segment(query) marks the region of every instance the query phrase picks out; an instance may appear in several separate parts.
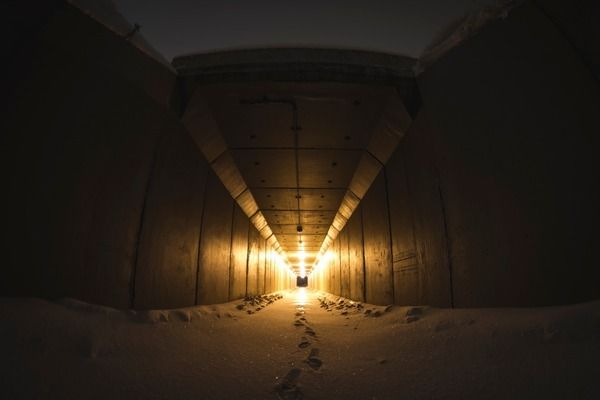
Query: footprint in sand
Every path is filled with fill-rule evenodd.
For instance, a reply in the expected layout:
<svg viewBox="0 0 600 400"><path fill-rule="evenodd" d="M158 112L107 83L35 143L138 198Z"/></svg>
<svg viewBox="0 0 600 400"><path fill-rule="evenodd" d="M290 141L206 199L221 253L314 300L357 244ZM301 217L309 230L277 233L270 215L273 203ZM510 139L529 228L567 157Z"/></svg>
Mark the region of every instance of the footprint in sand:
<svg viewBox="0 0 600 400"><path fill-rule="evenodd" d="M310 341L306 337L302 336L300 342L298 345L299 348L305 348L311 345Z"/></svg>
<svg viewBox="0 0 600 400"><path fill-rule="evenodd" d="M302 399L302 394L300 390L297 385L298 379L301 373L301 370L297 368L292 368L282 380L282 382L278 385L276 390L279 399L284 400L297 400Z"/></svg>
<svg viewBox="0 0 600 400"><path fill-rule="evenodd" d="M309 335L310 336L314 336L312 337L316 336L316 332L311 328L312 327L306 326L305 330L305 334Z"/></svg>
<svg viewBox="0 0 600 400"><path fill-rule="evenodd" d="M319 370L323 363L321 359L319 357L319 349L317 348L313 348L310 352L310 353L306 361L311 368L315 370Z"/></svg>

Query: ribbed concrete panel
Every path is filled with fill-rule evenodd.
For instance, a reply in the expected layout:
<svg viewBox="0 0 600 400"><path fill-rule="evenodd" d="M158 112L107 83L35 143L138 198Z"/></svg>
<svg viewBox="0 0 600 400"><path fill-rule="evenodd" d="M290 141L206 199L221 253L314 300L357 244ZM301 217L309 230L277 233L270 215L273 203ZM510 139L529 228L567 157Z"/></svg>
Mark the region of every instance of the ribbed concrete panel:
<svg viewBox="0 0 600 400"><path fill-rule="evenodd" d="M342 214L338 212L335 217L332 223L332 227L336 229L338 232L342 230L345 225L347 221L347 220ZM334 238L333 235L332 238Z"/></svg>
<svg viewBox="0 0 600 400"><path fill-rule="evenodd" d="M342 216L347 220L350 218L354 211L358 206L360 200L355 194L350 191L346 191L346 192L340 205L338 213Z"/></svg>
<svg viewBox="0 0 600 400"><path fill-rule="evenodd" d="M241 195L247 188L245 183L229 151L225 151L211 163L211 165L216 174L234 199Z"/></svg>
<svg viewBox="0 0 600 400"><path fill-rule="evenodd" d="M422 302L420 299L421 298L420 293L422 291L420 279L420 265L416 263L416 259L413 258L409 259L397 261L393 262L394 278L394 303L402 305L418 304Z"/></svg>
<svg viewBox="0 0 600 400"><path fill-rule="evenodd" d="M345 150L299 150L300 187L307 188L347 188L357 164L361 156L361 151Z"/></svg>
<svg viewBox="0 0 600 400"><path fill-rule="evenodd" d="M295 244L290 244L289 246L285 246L283 247L285 251L287 256L288 253L291 253L299 248L297 243ZM319 251L320 247L321 246L304 246L304 251L310 253L311 253ZM291 259L289 263L292 263Z"/></svg>
<svg viewBox="0 0 600 400"><path fill-rule="evenodd" d="M339 232L335 227L331 226L328 232L327 237L331 239L331 240L335 240L338 237L339 233Z"/></svg>
<svg viewBox="0 0 600 400"><path fill-rule="evenodd" d="M255 295L259 294L258 289L258 270L260 246L260 242L263 240L260 236L258 231L252 226L250 226L249 232L248 253L248 265L247 288L247 296Z"/></svg>
<svg viewBox="0 0 600 400"><path fill-rule="evenodd" d="M211 163L224 152L227 150L227 146L221 135L221 132L207 104L205 94L198 90L196 90L189 102L182 118L183 123L187 128L197 145L205 156L207 161Z"/></svg>
<svg viewBox="0 0 600 400"><path fill-rule="evenodd" d="M238 149L231 152L247 184L251 189L256 188L272 187L283 188L295 186L295 175L294 150L265 149Z"/></svg>
<svg viewBox="0 0 600 400"><path fill-rule="evenodd" d="M331 262L329 267L331 271L330 280L330 288L332 294L341 295L341 269L340 248L340 244L339 240L334 240L330 248L331 254Z"/></svg>
<svg viewBox="0 0 600 400"><path fill-rule="evenodd" d="M333 211L337 209L344 195L344 191L339 189L300 189L300 208L304 210Z"/></svg>
<svg viewBox="0 0 600 400"><path fill-rule="evenodd" d="M408 190L407 179L405 172L405 161L401 146L390 160L385 169L387 184L388 195L390 199L390 216L392 236L393 256L394 261L397 261L416 256L414 231L413 208Z"/></svg>
<svg viewBox="0 0 600 400"><path fill-rule="evenodd" d="M251 223L255 226L255 228L259 231L263 229L267 226L267 222L263 215L259 210L257 213L253 215L250 219Z"/></svg>
<svg viewBox="0 0 600 400"><path fill-rule="evenodd" d="M265 291L265 278L266 256L266 241L262 237L258 243L258 255L257 278L257 290L259 294L263 294Z"/></svg>
<svg viewBox="0 0 600 400"><path fill-rule="evenodd" d="M299 189L301 199L297 199L296 189L288 188L279 189L275 188L253 188L252 191L258 203L262 204L265 209L271 209L280 211L289 210L298 210L298 200L302 210L316 210L333 211L337 210L344 195L344 190L338 189Z"/></svg>
<svg viewBox="0 0 600 400"><path fill-rule="evenodd" d="M372 135L367 149L380 163L385 164L389 159L393 153L401 139L407 132L412 120L398 94L393 94L388 99L385 105L382 113L378 120Z"/></svg>
<svg viewBox="0 0 600 400"><path fill-rule="evenodd" d="M258 210L258 206L255 200L251 191L246 189L235 199L238 204L244 212L247 217L249 218L255 214Z"/></svg>
<svg viewBox="0 0 600 400"><path fill-rule="evenodd" d="M275 253L271 248L270 253L269 284L268 291L269 293L273 292L277 290L277 284L276 267L277 269L276 262Z"/></svg>
<svg viewBox="0 0 600 400"><path fill-rule="evenodd" d="M338 238L340 249L340 265L341 295L349 299L351 295L350 286L351 286L350 277L349 248L349 237L348 230L344 229L340 234Z"/></svg>
<svg viewBox="0 0 600 400"><path fill-rule="evenodd" d="M308 224L313 225L326 224L330 225L333 220L336 213L333 211L301 211L300 214L301 224L304 225ZM270 223L275 224L296 224L298 221L298 213L291 211L282 211L266 210L262 212Z"/></svg>
<svg viewBox="0 0 600 400"><path fill-rule="evenodd" d="M269 294L272 290L272 248L269 246L267 246L266 261L265 282L265 292Z"/></svg>
<svg viewBox="0 0 600 400"><path fill-rule="evenodd" d="M314 256L310 253L312 253L316 254L320 249L322 247L318 246L304 246L304 251L310 255L304 258L307 260L314 260L315 256ZM298 248L298 244L296 243L297 244L286 246L290 250L286 250L286 257L290 254L294 254L293 252ZM289 262L291 263L295 262L294 260L294 256L290 257Z"/></svg>
<svg viewBox="0 0 600 400"><path fill-rule="evenodd" d="M309 246L319 246L322 242L324 235L302 235L301 237L302 243L304 247ZM281 244L283 246L290 244L299 245L299 235L295 234L283 234L277 236L278 240Z"/></svg>
<svg viewBox="0 0 600 400"><path fill-rule="evenodd" d="M230 147L237 148L247 148L266 147L291 148L293 144L293 135L290 129L291 113L286 104L256 105L243 104L244 100L261 98L266 92L274 94L273 98L294 98L298 106L302 128L300 139L300 148L363 148L367 145L373 121L379 112L383 102L391 90L384 87L357 85L324 84L320 86L296 84L279 85L275 84L238 84L237 89L234 85L224 86L218 92L213 86L213 109Z"/></svg>
<svg viewBox="0 0 600 400"><path fill-rule="evenodd" d="M301 112L302 133L300 137L300 147L307 148L331 148L362 149L367 146L373 123L376 119L386 98L392 90L390 87L380 86L325 84L320 88L315 88L303 97L298 97L298 107Z"/></svg>
<svg viewBox="0 0 600 400"><path fill-rule="evenodd" d="M406 161L408 184L410 188L412 206L415 214L414 220L417 263L421 264L421 272L419 276L420 300L426 299L427 303L432 305L446 307L450 306L452 297L450 272L445 232L444 207L441 201L439 171L431 158L424 155L429 153L433 145L435 134L425 110L416 120L402 145L403 151ZM474 210L469 210L470 219L474 218ZM480 157L485 157L482 153Z"/></svg>
<svg viewBox="0 0 600 400"><path fill-rule="evenodd" d="M303 235L319 235L323 236L327 234L330 225L326 224L316 224L318 225L303 224ZM293 224L287 225L273 225L273 231L278 237L281 235L297 235L297 225Z"/></svg>
<svg viewBox="0 0 600 400"><path fill-rule="evenodd" d="M236 205L234 210L232 236L230 278L230 300L241 298L246 295L248 243L248 232L250 227L250 223L243 210Z"/></svg>
<svg viewBox="0 0 600 400"><path fill-rule="evenodd" d="M362 212L363 220L366 281L366 301L375 304L392 304L394 300L393 285L391 243L389 228L389 216L386 195L386 191L384 174L380 173L362 202Z"/></svg>
<svg viewBox="0 0 600 400"><path fill-rule="evenodd" d="M198 258L198 248L208 165L182 126L174 123L159 145L159 149L150 186L147 195L144 218L139 246L136 271L134 307L140 309L175 308L195 305L196 281Z"/></svg>
<svg viewBox="0 0 600 400"><path fill-rule="evenodd" d="M359 301L365 301L364 294L365 287L364 264L362 218L362 210L360 205L346 225L345 229L348 233L349 253L350 287L350 298Z"/></svg>
<svg viewBox="0 0 600 400"><path fill-rule="evenodd" d="M322 249L325 251L330 247L333 240L332 240L330 236L326 236L324 240L323 239Z"/></svg>
<svg viewBox="0 0 600 400"><path fill-rule="evenodd" d="M333 284L335 278L335 274L336 270L335 271L333 260L335 257L335 253L333 248L334 247L330 245L328 252L329 257L328 258L328 262L325 264L324 269L325 291L330 293L334 293Z"/></svg>
<svg viewBox="0 0 600 400"><path fill-rule="evenodd" d="M395 93L390 93L381 113L377 119L366 151L362 155L349 185L349 189L343 198L328 234L330 238L335 239L337 232L342 231L346 223L366 193L381 169L383 163L385 163L396 148L401 138L410 125L412 121L400 99ZM328 247L324 243L320 250L322 254ZM335 166L336 162L331 164Z"/></svg>
<svg viewBox="0 0 600 400"><path fill-rule="evenodd" d="M210 162L213 169L231 195L238 203L248 217L255 216L258 210L258 206L247 186L245 180L227 148L227 144L223 137L223 131L219 125L222 121L217 122L214 117L214 112L205 100L209 95L202 90L196 90L189 103L183 117L184 122L192 134L198 146ZM263 230L266 223L261 217L252 221L259 230ZM265 236L270 236L270 232Z"/></svg>
<svg viewBox="0 0 600 400"><path fill-rule="evenodd" d="M259 232L262 238L266 240L272 237L273 235L273 234L269 226L270 225L265 225Z"/></svg>
<svg viewBox="0 0 600 400"><path fill-rule="evenodd" d="M214 85L205 89L211 96L211 103L212 109L222 131L225 140L230 148L240 148L293 147L294 137L291 128L291 112L288 105L284 104L268 105L247 103L263 96L268 89L265 85L247 84L239 84L235 85Z"/></svg>
<svg viewBox="0 0 600 400"><path fill-rule="evenodd" d="M276 251L275 253L273 249L270 249L269 253L270 253L269 283L268 292L273 292L278 290L277 283L277 264Z"/></svg>
<svg viewBox="0 0 600 400"><path fill-rule="evenodd" d="M296 189L259 188L253 188L252 192L259 204L261 204L264 209L281 211L288 210L297 210L298 202L296 198Z"/></svg>
<svg viewBox="0 0 600 400"><path fill-rule="evenodd" d="M198 281L197 304L211 304L229 301L229 270L231 243L232 215L234 207L234 202L230 195L216 175L210 173L207 185L201 237Z"/></svg>
<svg viewBox="0 0 600 400"><path fill-rule="evenodd" d="M417 258L416 241L414 231L413 208L410 197L404 163L405 159L402 144L400 146L385 167L388 195L390 200L389 206L393 256L394 286L395 303L404 305L419 304L420 300L418 296L420 285L419 281L420 265Z"/></svg>
<svg viewBox="0 0 600 400"><path fill-rule="evenodd" d="M364 152L361 157L360 161L350 184L349 189L357 196L362 199L377 176L382 167L382 165L374 158L366 152Z"/></svg>

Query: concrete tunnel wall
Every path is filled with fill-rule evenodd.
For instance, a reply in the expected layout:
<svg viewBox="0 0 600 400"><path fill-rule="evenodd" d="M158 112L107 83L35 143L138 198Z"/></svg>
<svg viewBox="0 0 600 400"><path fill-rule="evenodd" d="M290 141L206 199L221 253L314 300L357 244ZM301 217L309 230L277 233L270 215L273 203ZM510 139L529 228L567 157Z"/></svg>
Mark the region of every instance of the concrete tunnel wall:
<svg viewBox="0 0 600 400"><path fill-rule="evenodd" d="M328 258L309 279L310 286L376 304L422 304L463 307L562 304L600 298L600 276L594 250L598 237L597 161L600 99L597 78L580 53L581 39L575 47L561 33L561 26L529 2L444 55L417 78L423 105L402 142L332 246ZM10 78L2 95L8 107L2 120L2 170L5 218L2 245L3 262L0 292L2 296L74 297L87 301L119 307L165 308L223 301L291 287L296 280L275 264L269 247L217 180L170 105L177 101L175 73L77 9L64 4L52 9L33 34L19 35L8 64Z"/></svg>
<svg viewBox="0 0 600 400"><path fill-rule="evenodd" d="M168 109L176 79L173 71L152 59L118 35L72 6L64 4L50 10L34 35L21 37L11 60L14 74L5 97L10 107L2 119L3 198L6 212L2 245L3 262L0 292L3 296L73 297L86 301L118 307L168 308L220 302L287 288L295 283L295 277L274 262L270 247L249 222L212 171L177 116Z"/></svg>
<svg viewBox="0 0 600 400"><path fill-rule="evenodd" d="M381 304L425 304L462 307L545 305L577 302L600 298L600 276L595 248L598 241L598 167L600 91L597 78L575 47L563 36L559 25L532 3L525 3L506 18L492 22L479 33L445 55L417 78L423 104L409 131L389 161L309 282L314 287L358 300Z"/></svg>

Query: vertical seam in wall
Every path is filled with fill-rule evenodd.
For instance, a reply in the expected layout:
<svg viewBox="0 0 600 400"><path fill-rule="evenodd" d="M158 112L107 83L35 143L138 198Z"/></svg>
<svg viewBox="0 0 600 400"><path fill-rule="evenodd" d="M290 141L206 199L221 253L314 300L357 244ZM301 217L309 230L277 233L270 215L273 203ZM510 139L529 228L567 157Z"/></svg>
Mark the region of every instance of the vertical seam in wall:
<svg viewBox="0 0 600 400"><path fill-rule="evenodd" d="M265 243L265 283L263 287L263 292L267 293L267 254L268 252L267 243Z"/></svg>
<svg viewBox="0 0 600 400"><path fill-rule="evenodd" d="M266 292L266 281L267 263L267 246L268 244L265 240L265 248L264 261L264 265L263 272L264 270L263 277L263 294L267 293Z"/></svg>
<svg viewBox="0 0 600 400"><path fill-rule="evenodd" d="M366 269L365 242L364 237L363 208L362 206L360 210L361 214L361 243L362 247L363 269L363 301L367 303L367 278Z"/></svg>
<svg viewBox="0 0 600 400"><path fill-rule="evenodd" d="M450 304L451 308L454 308L454 299L453 276L453 269L451 255L451 248L449 238L446 216L446 209L442 190L441 185L441 178L439 172L440 171L436 171L438 180L438 190L440 201L444 228L445 246L446 244L447 260L449 273L450 295Z"/></svg>
<svg viewBox="0 0 600 400"><path fill-rule="evenodd" d="M229 260L228 279L228 300L231 301L232 287L233 282L232 278L233 268L232 262L233 258L233 237L234 233L235 213L235 201L232 200L232 214L231 219L230 242Z"/></svg>
<svg viewBox="0 0 600 400"><path fill-rule="evenodd" d="M163 133L159 133L153 152L149 168L148 178L145 187L143 197L142 206L140 214L140 218L136 235L136 241L134 251L134 256L131 274L130 273L129 292L129 300L130 308L134 309L135 305L136 287L137 267L139 259L139 248L144 227L146 207L149 193L155 170L157 160L158 150L160 146L160 143L165 135Z"/></svg>
<svg viewBox="0 0 600 400"><path fill-rule="evenodd" d="M422 300L422 276L421 278L422 270L422 262L421 258L420 253L417 247L417 233L415 219L415 205L412 200L410 186L408 177L408 173L406 160L403 149L399 148L400 152L401 161L403 166L403 174L405 182L406 191L409 207L412 231L412 238L413 248L415 253L415 257L417 264L417 268L418 296L419 300Z"/></svg>
<svg viewBox="0 0 600 400"><path fill-rule="evenodd" d="M248 294L248 287L249 269L250 249L250 235L251 229L255 227L250 223L248 224L247 237L247 247L246 268L246 274L245 278L246 282L245 289L245 295L247 298Z"/></svg>
<svg viewBox="0 0 600 400"><path fill-rule="evenodd" d="M404 156L404 152L402 150L401 154L401 159L403 166L403 173L404 177L407 196L410 208L411 215L412 235L412 240L416 258L418 262L420 262L419 257L419 253L417 247L416 233L415 214L415 207L412 201L411 194L410 186L408 177L408 173L406 161Z"/></svg>
<svg viewBox="0 0 600 400"><path fill-rule="evenodd" d="M201 214L201 218L199 230L198 246L197 259L196 280L195 285L195 300L194 302L197 306L198 302L198 291L199 277L200 265L201 253L202 233L203 225L205 214L207 198L208 187L211 168L208 164L207 167L207 171L206 175L204 188L202 209Z"/></svg>
<svg viewBox="0 0 600 400"><path fill-rule="evenodd" d="M341 230L336 240L337 242L338 240L338 248L339 260L338 267L339 265L338 272L338 280L340 285L339 288L339 293L337 293L338 296L342 296L342 251L341 234Z"/></svg>
<svg viewBox="0 0 600 400"><path fill-rule="evenodd" d="M389 198L388 183L387 170L385 166L382 168L384 177L384 186L388 219L387 217L388 223L389 242L388 242L390 266L391 272L392 303L395 303L395 281L393 263L394 257L393 253L393 249L391 219L391 211Z"/></svg>
<svg viewBox="0 0 600 400"><path fill-rule="evenodd" d="M342 257L343 251L343 245L342 234L343 228L342 230L338 236L338 238L340 241L340 249L339 253L340 263L339 261L340 268L339 273L340 271L340 296L344 296L343 283L343 255Z"/></svg>

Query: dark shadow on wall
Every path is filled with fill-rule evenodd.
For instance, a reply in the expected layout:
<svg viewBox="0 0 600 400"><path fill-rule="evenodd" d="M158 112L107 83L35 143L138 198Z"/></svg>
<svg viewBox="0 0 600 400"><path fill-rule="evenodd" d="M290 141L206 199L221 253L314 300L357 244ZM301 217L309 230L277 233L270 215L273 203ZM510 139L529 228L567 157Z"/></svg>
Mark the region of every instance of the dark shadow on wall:
<svg viewBox="0 0 600 400"><path fill-rule="evenodd" d="M346 259L345 231L361 230L363 238L364 277L342 261L342 266L364 286L366 297L356 290L350 290L351 298L384 304L429 304L446 307L535 306L571 303L600 298L600 271L596 266L595 244L598 240L598 167L597 163L600 97L596 76L561 29L534 5L526 2L504 18L492 22L476 35L449 52L418 77L423 106L395 153L385 167L385 180L382 175L375 181L361 205L361 217L354 214L331 248L336 255L318 279L324 289L337 294L347 293L340 284L345 272L339 272L337 259ZM385 232L389 213L391 240ZM356 263L359 253L348 256ZM578 47L586 42L579 34ZM556 11L559 2L553 2L552 10Z"/></svg>
<svg viewBox="0 0 600 400"><path fill-rule="evenodd" d="M213 172L179 120L170 110L175 84L174 72L145 54L114 32L65 2L56 2L33 27L22 24L23 38L7 62L13 74L2 96L8 106L1 120L3 201L6 212L2 241L3 263L0 296L73 297L89 302L123 308L165 308L189 306L198 303L214 303L293 286L294 280L282 269L276 267L268 245L248 223L248 218L241 212ZM259 249L260 257L247 257L248 249Z"/></svg>

